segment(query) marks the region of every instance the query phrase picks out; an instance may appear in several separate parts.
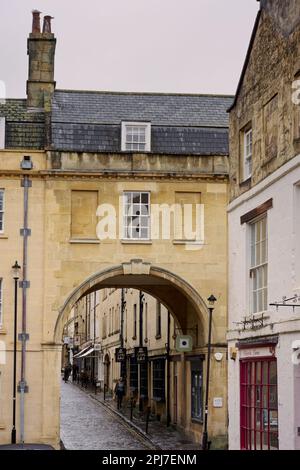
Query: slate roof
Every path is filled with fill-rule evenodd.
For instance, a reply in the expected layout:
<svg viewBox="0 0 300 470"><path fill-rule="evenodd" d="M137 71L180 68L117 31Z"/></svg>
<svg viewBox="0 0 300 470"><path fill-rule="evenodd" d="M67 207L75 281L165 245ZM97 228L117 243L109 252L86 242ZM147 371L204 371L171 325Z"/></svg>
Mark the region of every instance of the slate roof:
<svg viewBox="0 0 300 470"><path fill-rule="evenodd" d="M56 90L53 97L51 123L52 150L80 152L121 152L121 121L151 121L151 152L161 154L228 155L228 115L226 111L233 101L233 97L227 96L136 93L95 92ZM0 105L0 117L6 117L6 148L45 149L45 115L41 112L33 112L27 109L25 99L7 99L5 103Z"/></svg>
<svg viewBox="0 0 300 470"><path fill-rule="evenodd" d="M121 147L121 121L150 121L152 130L151 141L151 153L179 154L218 155L228 155L228 117L227 110L233 100L232 96L134 93L99 92L58 90L54 94L52 105L52 145L55 150L97 152L119 152Z"/></svg>
<svg viewBox="0 0 300 470"><path fill-rule="evenodd" d="M5 147L8 149L18 148L31 149L43 149L45 144L45 120L44 113L40 112L31 112L27 110L26 99L8 99L2 104L0 100L0 117L6 117L5 134Z"/></svg>

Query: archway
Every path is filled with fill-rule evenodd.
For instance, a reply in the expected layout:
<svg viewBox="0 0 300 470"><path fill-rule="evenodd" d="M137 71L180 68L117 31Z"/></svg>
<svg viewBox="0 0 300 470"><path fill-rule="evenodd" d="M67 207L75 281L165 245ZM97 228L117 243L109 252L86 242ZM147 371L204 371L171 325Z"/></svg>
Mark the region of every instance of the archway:
<svg viewBox="0 0 300 470"><path fill-rule="evenodd" d="M199 345L204 346L207 337L208 321L208 310L206 304L200 294L187 282L179 276L163 268L146 263L141 260L131 260L130 262L115 266L96 273L87 279L72 291L59 311L54 332L54 343L60 343L65 322L72 308L76 302L86 295L93 292L108 287L125 288L133 288L141 290L151 295L156 298L169 309L183 331L187 330L192 322L196 319L200 323L199 334Z"/></svg>
<svg viewBox="0 0 300 470"><path fill-rule="evenodd" d="M159 404L154 407L158 416L170 417L172 424L176 423L184 432L194 436L196 441L199 442L202 430L203 410L202 398L204 393L205 375L205 362L207 355L208 319L208 309L200 293L188 282L180 276L161 267L155 266L138 259L134 259L129 262L102 270L94 274L84 281L70 293L60 310L55 327L54 338L56 344L61 342L63 327L74 305L81 302L85 302L85 298L102 290L108 291L132 289L146 293L158 300L172 316L181 334L192 336L192 349L189 354L182 353L175 348L176 339L175 329L172 345L172 352L170 356L165 355L166 344L157 352L150 351L149 364L144 370L141 365L136 364L137 359L134 350L137 343L126 348L126 366L129 373L127 379L127 389L132 393L131 388L138 390L137 395L140 404L144 394L146 400L161 399L163 404L163 396L167 397L168 406ZM101 361L103 368L102 379L107 391L120 374L116 375L115 352L116 343L113 342L113 347L101 343ZM213 326L212 342L216 345L215 352L222 352L223 363L212 363L212 390L213 396L220 396L220 381L225 380L226 372L225 352L226 347L218 342L218 330ZM213 422L216 411L212 409L210 426L216 430L212 431L215 435L225 434L217 421ZM165 383L158 394L157 391L160 376L165 377ZM93 348L95 343L90 337L89 347ZM132 336L132 340L137 340L136 336L141 337L140 333ZM142 392L147 381L147 393ZM225 400L222 413L226 413ZM102 334L102 339L107 338L105 326L105 335ZM88 341L87 335L84 342Z"/></svg>

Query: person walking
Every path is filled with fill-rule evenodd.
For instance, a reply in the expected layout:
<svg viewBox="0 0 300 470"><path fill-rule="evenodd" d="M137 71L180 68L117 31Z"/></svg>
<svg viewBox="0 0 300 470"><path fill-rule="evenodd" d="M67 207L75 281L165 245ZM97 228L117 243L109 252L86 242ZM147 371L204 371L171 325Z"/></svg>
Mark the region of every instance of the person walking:
<svg viewBox="0 0 300 470"><path fill-rule="evenodd" d="M115 387L115 389L114 391L117 398L117 408L118 410L122 408L122 401L125 394L125 384L123 380L123 378L120 378Z"/></svg>
<svg viewBox="0 0 300 470"><path fill-rule="evenodd" d="M71 371L71 366L72 365L68 364L65 366L64 373L64 380L66 384L68 382Z"/></svg>

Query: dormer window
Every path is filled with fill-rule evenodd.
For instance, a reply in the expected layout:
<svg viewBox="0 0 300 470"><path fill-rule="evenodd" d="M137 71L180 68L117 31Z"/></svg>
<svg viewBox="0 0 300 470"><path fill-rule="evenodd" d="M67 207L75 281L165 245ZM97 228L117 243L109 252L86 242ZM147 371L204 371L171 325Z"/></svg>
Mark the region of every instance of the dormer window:
<svg viewBox="0 0 300 470"><path fill-rule="evenodd" d="M122 122L122 151L137 152L147 152L151 150L151 123L131 122Z"/></svg>

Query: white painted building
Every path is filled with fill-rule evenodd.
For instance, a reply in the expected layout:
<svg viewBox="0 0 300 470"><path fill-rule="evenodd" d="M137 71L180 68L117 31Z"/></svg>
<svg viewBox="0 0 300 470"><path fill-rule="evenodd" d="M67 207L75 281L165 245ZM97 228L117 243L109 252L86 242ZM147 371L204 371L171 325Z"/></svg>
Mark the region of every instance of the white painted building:
<svg viewBox="0 0 300 470"><path fill-rule="evenodd" d="M300 106L293 98L295 82L300 78L299 55L292 53L300 48L300 31L299 22L295 23L296 13L300 15L300 2L261 0L261 8L258 14L245 64L235 99L230 111L230 202L228 208L229 250L228 343L229 448L251 450L270 449L300 449L300 146ZM281 302L284 297L291 300L278 307L270 304Z"/></svg>
<svg viewBox="0 0 300 470"><path fill-rule="evenodd" d="M241 449L241 368L241 359L255 357L255 363L259 357L270 359L274 354L277 364L278 398L278 417L275 409L272 418L274 424L278 418L279 442L279 449L300 449L300 364L293 364L293 343L300 340L300 308L282 307L277 308L268 304L281 300L283 296L291 297L296 293L300 294L300 154L252 189L231 203L228 210L229 236L229 330L228 334L229 358L229 445L231 449ZM267 291L267 307L264 311L263 328L256 322L254 327L260 329L252 329L252 323L243 324L244 317L252 318L249 308L252 294L251 289L252 282L250 278L251 234L252 227L256 222L241 224L241 217L268 201L272 199L272 208L255 220L266 220L267 234L267 270L268 274ZM253 316L260 320L262 313L258 313ZM253 340L258 341L255 348Z"/></svg>

